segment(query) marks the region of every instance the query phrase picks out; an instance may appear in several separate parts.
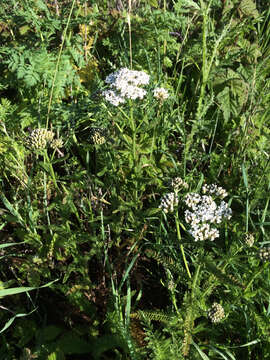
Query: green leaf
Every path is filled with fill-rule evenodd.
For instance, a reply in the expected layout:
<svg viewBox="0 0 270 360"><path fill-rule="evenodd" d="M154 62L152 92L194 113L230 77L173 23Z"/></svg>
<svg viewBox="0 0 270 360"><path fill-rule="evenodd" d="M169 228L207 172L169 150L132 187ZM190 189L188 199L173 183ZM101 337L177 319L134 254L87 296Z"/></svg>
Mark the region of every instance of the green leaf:
<svg viewBox="0 0 270 360"><path fill-rule="evenodd" d="M32 310L30 313L24 314L17 314L10 319L0 331L0 334L9 328L15 319L21 317L27 316L33 313L36 309Z"/></svg>
<svg viewBox="0 0 270 360"><path fill-rule="evenodd" d="M259 13L256 8L256 4L255 1L251 0L242 0L239 6L240 11L241 11L247 16L251 16L255 18L255 19L259 17Z"/></svg>
<svg viewBox="0 0 270 360"><path fill-rule="evenodd" d="M12 288L1 290L0 291L0 297L4 297L6 296L13 295L30 291L42 288L48 287L54 283L55 282L59 280L57 279L55 280L50 282L42 286L38 287L20 287Z"/></svg>
<svg viewBox="0 0 270 360"><path fill-rule="evenodd" d="M20 242L18 243L10 243L2 244L0 245L0 249L16 245L19 245L24 243L26 242Z"/></svg>
<svg viewBox="0 0 270 360"><path fill-rule="evenodd" d="M249 187L248 184L248 179L246 169L244 163L242 163L241 168L242 168L242 172L244 184L246 188L246 190L247 192Z"/></svg>
<svg viewBox="0 0 270 360"><path fill-rule="evenodd" d="M74 354L85 354L90 352L92 348L92 345L85 341L80 338L75 333L71 332L64 334L62 338L57 342L58 347L61 348L64 353L69 355Z"/></svg>
<svg viewBox="0 0 270 360"><path fill-rule="evenodd" d="M192 340L192 344L196 349L200 355L203 360L210 360L208 356L202 351L196 343Z"/></svg>
<svg viewBox="0 0 270 360"><path fill-rule="evenodd" d="M220 107L223 113L224 119L227 122L229 120L231 112L230 99L230 91L229 87L226 86L217 96L217 99L220 105Z"/></svg>
<svg viewBox="0 0 270 360"><path fill-rule="evenodd" d="M47 360L65 360L65 356L63 352L61 350L57 349L56 352L51 353L48 357Z"/></svg>
<svg viewBox="0 0 270 360"><path fill-rule="evenodd" d="M22 217L17 210L16 210L5 196L3 193L0 196L0 198L5 206L9 211L15 218L16 223L17 222L24 227L26 227L26 225Z"/></svg>

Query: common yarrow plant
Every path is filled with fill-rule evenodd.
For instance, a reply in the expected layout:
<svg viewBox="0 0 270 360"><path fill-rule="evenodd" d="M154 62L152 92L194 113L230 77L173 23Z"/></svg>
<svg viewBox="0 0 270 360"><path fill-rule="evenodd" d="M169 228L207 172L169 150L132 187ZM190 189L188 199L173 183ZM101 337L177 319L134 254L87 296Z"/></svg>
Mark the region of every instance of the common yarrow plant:
<svg viewBox="0 0 270 360"><path fill-rule="evenodd" d="M143 99L146 94L146 90L141 87L149 84L150 76L142 71L130 70L126 68L121 68L121 69L107 76L105 80L106 83L109 84L109 89L102 92L102 94L108 102L115 106L125 103L128 98L133 100L138 99Z"/></svg>
<svg viewBox="0 0 270 360"><path fill-rule="evenodd" d="M212 241L219 237L219 230L214 226L220 224L224 220L229 220L232 215L232 211L228 204L224 201L222 199L227 196L227 192L223 188L219 187L215 184L203 186L202 191L204 195L200 195L199 193L189 193L185 196L184 203L188 208L185 212L185 221L190 226L189 233L193 236L195 241L211 240Z"/></svg>

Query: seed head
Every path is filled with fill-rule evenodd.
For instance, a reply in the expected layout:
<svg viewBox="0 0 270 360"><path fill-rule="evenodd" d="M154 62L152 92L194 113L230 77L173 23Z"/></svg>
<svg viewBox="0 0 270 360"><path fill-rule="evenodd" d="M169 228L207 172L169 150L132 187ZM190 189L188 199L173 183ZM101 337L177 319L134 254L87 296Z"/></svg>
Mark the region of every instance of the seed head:
<svg viewBox="0 0 270 360"><path fill-rule="evenodd" d="M264 247L259 250L259 258L264 262L270 261L270 247L268 246L269 247Z"/></svg>
<svg viewBox="0 0 270 360"><path fill-rule="evenodd" d="M100 145L105 143L106 141L106 137L105 130L101 128L95 127L94 127L90 129L90 143L94 145Z"/></svg>
<svg viewBox="0 0 270 360"><path fill-rule="evenodd" d="M50 144L50 147L53 149L58 149L63 147L63 140L60 138L56 138L58 139L53 139Z"/></svg>
<svg viewBox="0 0 270 360"><path fill-rule="evenodd" d="M53 140L54 134L52 131L46 129L40 128L41 129L36 129L32 131L30 135L26 138L26 146L31 149L41 150L46 148L49 143Z"/></svg>

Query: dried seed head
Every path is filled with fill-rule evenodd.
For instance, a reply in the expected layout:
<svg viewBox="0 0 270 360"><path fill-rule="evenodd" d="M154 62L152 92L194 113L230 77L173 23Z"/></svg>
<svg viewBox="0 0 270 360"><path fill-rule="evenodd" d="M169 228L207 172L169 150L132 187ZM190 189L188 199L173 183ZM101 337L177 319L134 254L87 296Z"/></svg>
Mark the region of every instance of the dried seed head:
<svg viewBox="0 0 270 360"><path fill-rule="evenodd" d="M56 138L58 139L53 139L50 144L50 147L53 149L58 149L63 147L63 140L60 138Z"/></svg>
<svg viewBox="0 0 270 360"><path fill-rule="evenodd" d="M259 251L259 258L264 262L270 261L270 248L269 246L267 247L261 248Z"/></svg>
<svg viewBox="0 0 270 360"><path fill-rule="evenodd" d="M104 129L96 127L94 127L90 129L90 143L94 145L98 145L103 144L106 142L106 133Z"/></svg>
<svg viewBox="0 0 270 360"><path fill-rule="evenodd" d="M217 304L219 303L214 302L211 307L208 311L207 314L208 314L208 318L210 319L212 323L219 323L225 316L224 310L222 306L223 305Z"/></svg>
<svg viewBox="0 0 270 360"><path fill-rule="evenodd" d="M31 149L41 150L46 148L48 144L49 143L53 140L54 134L53 132L46 129L41 129L36 129L32 131L30 135L26 138L25 143L26 141L26 146Z"/></svg>

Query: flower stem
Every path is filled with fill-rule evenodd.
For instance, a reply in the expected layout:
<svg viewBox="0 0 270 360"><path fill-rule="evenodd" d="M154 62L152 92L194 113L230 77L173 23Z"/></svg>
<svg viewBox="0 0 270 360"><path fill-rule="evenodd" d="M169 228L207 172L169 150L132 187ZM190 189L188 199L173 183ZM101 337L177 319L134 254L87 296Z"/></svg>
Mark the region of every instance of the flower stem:
<svg viewBox="0 0 270 360"><path fill-rule="evenodd" d="M190 279L192 278L188 265L185 255L183 245L182 246L181 241L182 237L181 239L180 227L180 223L179 219L178 210L176 211L175 220L177 232L177 237L179 241L180 244L180 248L182 255L186 270L187 270L188 275Z"/></svg>

